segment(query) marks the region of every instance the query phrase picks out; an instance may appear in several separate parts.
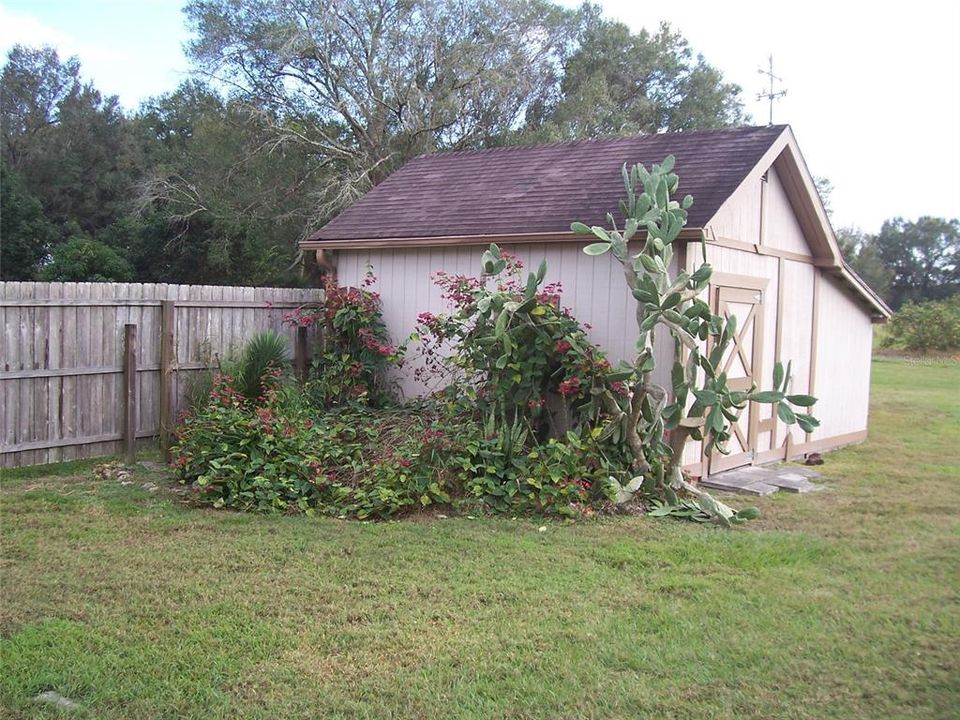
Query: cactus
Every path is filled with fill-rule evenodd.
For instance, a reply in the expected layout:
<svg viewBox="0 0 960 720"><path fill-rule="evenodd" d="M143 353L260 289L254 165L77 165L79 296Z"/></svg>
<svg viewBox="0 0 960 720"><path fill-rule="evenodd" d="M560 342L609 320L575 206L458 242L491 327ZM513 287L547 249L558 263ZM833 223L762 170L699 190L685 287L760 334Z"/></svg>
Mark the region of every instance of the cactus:
<svg viewBox="0 0 960 720"><path fill-rule="evenodd" d="M624 410L611 405L609 411L626 419L626 441L634 461L634 471L646 479L641 488L660 501L656 514L669 514L663 507L684 507L679 496L693 496L699 508L716 522L726 525L757 516L753 508L738 513L683 479L681 468L682 452L689 438L705 441L705 451L726 453L731 434L731 424L748 402L777 403L778 416L787 425L796 424L809 433L820 423L803 409L811 407L817 399L804 395L786 395L791 371L778 362L774 371L773 390L732 391L719 365L736 333L736 316L725 318L715 314L701 296L710 284L712 269L706 261L706 246L701 239L703 263L692 273L670 274L673 246L687 222L687 212L694 202L689 194L679 201L672 199L680 184L672 155L648 171L642 164L622 168L626 196L619 205L625 226L620 230L612 213L607 215L609 228L574 222L570 230L595 239L583 249L587 255L600 256L609 252L622 267L625 280L637 303L636 316L639 332L636 355L630 376L624 380L630 388L629 407ZM674 345L670 391L653 382L655 333L657 326L665 326Z"/></svg>

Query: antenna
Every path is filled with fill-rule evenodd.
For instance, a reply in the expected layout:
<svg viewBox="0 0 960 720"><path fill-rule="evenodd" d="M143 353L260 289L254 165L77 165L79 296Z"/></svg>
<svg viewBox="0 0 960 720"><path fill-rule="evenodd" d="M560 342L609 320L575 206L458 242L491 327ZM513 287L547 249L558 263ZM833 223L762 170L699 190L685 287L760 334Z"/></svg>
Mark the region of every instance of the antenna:
<svg viewBox="0 0 960 720"><path fill-rule="evenodd" d="M769 100L769 125L773 125L773 109L774 101L781 98L787 94L786 88L775 92L774 87L775 81L782 84L783 79L777 76L773 72L773 57L771 53L768 59L768 69L758 68L758 73L769 77L769 90L765 92L762 91L756 95L758 101L765 99Z"/></svg>

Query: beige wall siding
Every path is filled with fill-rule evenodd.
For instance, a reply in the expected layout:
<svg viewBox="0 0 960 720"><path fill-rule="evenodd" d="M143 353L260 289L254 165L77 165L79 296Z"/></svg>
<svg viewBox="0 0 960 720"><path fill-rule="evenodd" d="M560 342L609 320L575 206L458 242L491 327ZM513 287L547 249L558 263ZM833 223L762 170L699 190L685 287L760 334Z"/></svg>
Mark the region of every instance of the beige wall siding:
<svg viewBox="0 0 960 720"><path fill-rule="evenodd" d="M838 281L828 275L823 275L821 279L816 345L816 364L813 394L819 398L814 414L820 419L821 425L811 437L816 440L839 436L865 430L867 426L873 326L870 319L862 309L841 287Z"/></svg>
<svg viewBox="0 0 960 720"><path fill-rule="evenodd" d="M522 259L526 271L535 270L544 257L548 262L547 282L560 282L563 288L562 305L570 308L577 319L591 326L589 337L607 353L612 363L633 360L638 332L635 319L636 302L627 290L620 267L611 256L592 257L582 254L583 243L570 244L528 244L503 247ZM417 314L426 311L441 313L449 310L432 278L439 269L451 274L479 275L482 247L470 247L397 250L337 251L338 282L342 285L356 285L364 278L368 264L378 278L376 290L381 294L385 321L394 342L402 342L414 330ZM405 366L396 377L404 394L409 397L424 393L425 388L417 384L413 377L417 362L414 350ZM665 333L657 337L658 379L668 380L672 347Z"/></svg>
<svg viewBox="0 0 960 720"><path fill-rule="evenodd" d="M767 174L767 183L765 205L766 223L763 241L764 245L783 250L804 255L811 255L810 247L799 224L786 192L775 168L771 167Z"/></svg>
<svg viewBox="0 0 960 720"><path fill-rule="evenodd" d="M790 361L792 379L788 389L793 394L808 394L812 343L814 279L817 271L812 265L784 260L782 281L784 285L781 336L781 359L785 366ZM787 427L778 421L777 426L777 448L786 441ZM792 444L804 443L805 434L794 426L792 430Z"/></svg>
<svg viewBox="0 0 960 720"><path fill-rule="evenodd" d="M745 183L733 193L721 207L710 223L709 229L715 238L722 238L733 239L751 243L759 242L760 233L761 205L761 184L759 180L748 179Z"/></svg>

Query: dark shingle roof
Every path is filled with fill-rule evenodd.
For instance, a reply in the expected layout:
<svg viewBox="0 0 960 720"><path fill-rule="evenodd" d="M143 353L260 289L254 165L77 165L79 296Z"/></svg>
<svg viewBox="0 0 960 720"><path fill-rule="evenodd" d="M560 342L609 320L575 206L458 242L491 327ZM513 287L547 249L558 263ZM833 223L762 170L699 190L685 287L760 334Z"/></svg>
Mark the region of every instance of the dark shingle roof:
<svg viewBox="0 0 960 720"><path fill-rule="evenodd" d="M411 160L309 238L313 240L348 240L568 232L572 220L604 225L606 213L615 210L623 192L620 166L639 162L648 166L673 153L681 183L679 194L693 194L694 200L687 227L701 227L712 217L786 127L772 126L648 135L533 146L511 146L475 151L461 151L426 155Z"/></svg>

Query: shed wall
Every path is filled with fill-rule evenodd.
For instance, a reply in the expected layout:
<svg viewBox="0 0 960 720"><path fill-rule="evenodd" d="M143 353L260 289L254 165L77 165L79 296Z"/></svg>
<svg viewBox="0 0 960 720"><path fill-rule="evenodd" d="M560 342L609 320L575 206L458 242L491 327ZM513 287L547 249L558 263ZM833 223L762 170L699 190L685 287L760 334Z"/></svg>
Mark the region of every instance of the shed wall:
<svg viewBox="0 0 960 720"><path fill-rule="evenodd" d="M853 441L853 434L866 432L868 418L872 336L873 326L869 317L833 277L824 273L819 284L819 293L816 347L816 364L813 375L813 394L819 398L815 413L822 423L811 436L814 441L840 437Z"/></svg>
<svg viewBox="0 0 960 720"><path fill-rule="evenodd" d="M591 340L605 351L612 364L633 359L638 332L635 320L635 301L628 291L619 265L611 256L591 257L582 253L583 243L503 245L503 248L522 259L526 271L535 270L544 258L548 266L546 282L560 282L563 288L562 305L570 308L577 319L591 326L588 332ZM479 275L482 247L475 246L395 250L337 251L338 282L342 285L358 285L370 267L378 279L376 290L381 294L385 321L394 342L402 341L414 330L417 314L427 311L438 314L449 310L432 278L439 269L451 274ZM414 397L431 389L416 382L412 375L418 364L414 349L396 378L405 396ZM672 349L665 334L658 337L658 377L665 382L669 377L669 365Z"/></svg>

